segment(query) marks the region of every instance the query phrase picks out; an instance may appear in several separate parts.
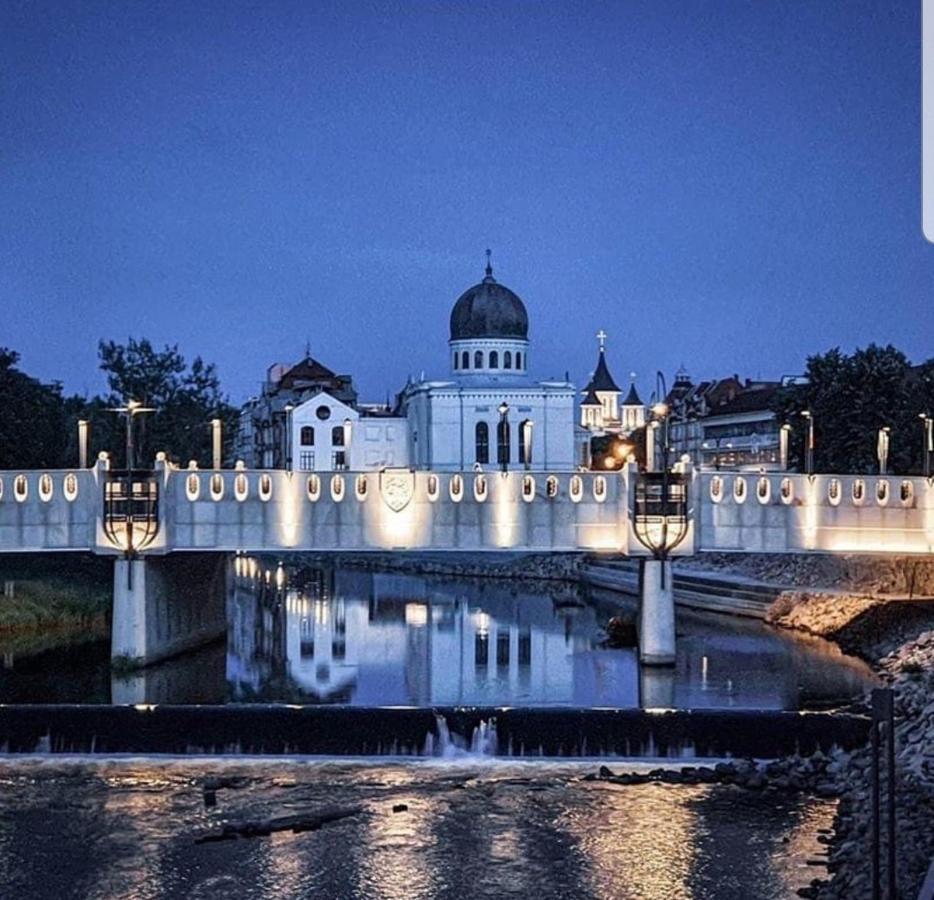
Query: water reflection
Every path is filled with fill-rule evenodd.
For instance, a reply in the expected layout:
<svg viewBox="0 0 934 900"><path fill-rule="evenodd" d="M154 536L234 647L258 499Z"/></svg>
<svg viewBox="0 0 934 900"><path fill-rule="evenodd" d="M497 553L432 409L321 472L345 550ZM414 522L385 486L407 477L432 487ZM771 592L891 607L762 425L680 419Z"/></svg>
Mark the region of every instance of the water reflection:
<svg viewBox="0 0 934 900"><path fill-rule="evenodd" d="M605 649L601 625L613 614L634 616L635 606L621 597L571 586L419 577L322 565L283 567L241 558L237 563L228 604L227 679L231 700L365 705L470 705L711 708L716 707L788 709L836 704L859 694L870 681L869 669L822 642L808 641L770 630L758 622L679 613L678 659L675 668L639 668L637 647Z"/></svg>

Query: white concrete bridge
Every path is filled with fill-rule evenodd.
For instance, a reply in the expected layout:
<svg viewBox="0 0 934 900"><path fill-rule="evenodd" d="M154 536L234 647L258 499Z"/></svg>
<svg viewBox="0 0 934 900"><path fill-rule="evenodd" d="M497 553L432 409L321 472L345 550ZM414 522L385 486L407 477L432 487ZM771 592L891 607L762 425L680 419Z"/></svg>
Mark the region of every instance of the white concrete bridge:
<svg viewBox="0 0 934 900"><path fill-rule="evenodd" d="M203 641L223 627L223 559L230 553L325 551L613 552L644 558L640 620L642 661L666 664L674 657L674 608L668 562L653 558L640 539L661 530L661 518L634 516L640 476L634 465L618 473L454 472L387 470L380 472L292 473L280 470L180 470L160 458L152 473L112 474L105 459L85 470L0 472L0 553L87 552L115 557L114 656L141 662L154 661ZM873 476L695 472L683 465L675 470L685 503L681 523L684 536L670 555L709 551L931 554L934 550L934 479ZM127 528L125 499L132 484L134 524Z"/></svg>

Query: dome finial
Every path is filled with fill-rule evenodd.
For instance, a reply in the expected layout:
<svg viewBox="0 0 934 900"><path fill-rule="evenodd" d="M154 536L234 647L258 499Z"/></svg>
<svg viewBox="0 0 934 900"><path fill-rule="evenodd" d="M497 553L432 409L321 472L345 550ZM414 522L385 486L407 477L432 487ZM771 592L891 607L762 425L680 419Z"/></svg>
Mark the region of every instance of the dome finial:
<svg viewBox="0 0 934 900"><path fill-rule="evenodd" d="M605 346L608 335L602 328L595 334L599 342L599 349L602 354L605 350Z"/></svg>
<svg viewBox="0 0 934 900"><path fill-rule="evenodd" d="M491 261L491 250L488 248L486 251L487 262L486 264L485 273L486 279L493 280L493 271Z"/></svg>

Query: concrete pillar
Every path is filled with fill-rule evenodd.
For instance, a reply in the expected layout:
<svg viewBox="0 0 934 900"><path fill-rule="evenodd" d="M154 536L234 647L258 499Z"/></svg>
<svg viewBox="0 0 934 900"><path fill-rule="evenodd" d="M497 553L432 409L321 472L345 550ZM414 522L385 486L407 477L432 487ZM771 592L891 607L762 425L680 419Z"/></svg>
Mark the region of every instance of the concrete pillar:
<svg viewBox="0 0 934 900"><path fill-rule="evenodd" d="M144 559L129 560L121 558L114 562L114 581L111 659L127 666L140 665L148 658L147 635L147 567Z"/></svg>
<svg viewBox="0 0 934 900"><path fill-rule="evenodd" d="M639 632L640 660L643 665L673 665L675 661L675 614L671 566L670 561L646 559L642 564L639 617Z"/></svg>
<svg viewBox="0 0 934 900"><path fill-rule="evenodd" d="M114 596L111 657L118 668L124 669L144 666L182 653L219 638L225 631L226 564L224 554L190 553L132 560L118 559L114 565Z"/></svg>
<svg viewBox="0 0 934 900"><path fill-rule="evenodd" d="M640 706L644 709L675 709L675 670L673 666L642 665L639 673L640 683Z"/></svg>

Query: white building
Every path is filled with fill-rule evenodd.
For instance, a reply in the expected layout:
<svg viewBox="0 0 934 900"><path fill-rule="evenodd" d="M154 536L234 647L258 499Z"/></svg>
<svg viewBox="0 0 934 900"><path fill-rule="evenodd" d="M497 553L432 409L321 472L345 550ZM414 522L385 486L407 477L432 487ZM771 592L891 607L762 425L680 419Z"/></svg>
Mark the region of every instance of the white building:
<svg viewBox="0 0 934 900"><path fill-rule="evenodd" d="M535 381L529 376L530 360L529 324L525 305L515 293L495 280L488 260L484 279L460 295L451 312L448 351L450 370L448 379L426 380L408 384L400 396L400 408L409 422L409 458L411 467L444 471L469 469L477 465L513 469L526 467L566 472L575 468L574 425L574 386L567 381Z"/></svg>

